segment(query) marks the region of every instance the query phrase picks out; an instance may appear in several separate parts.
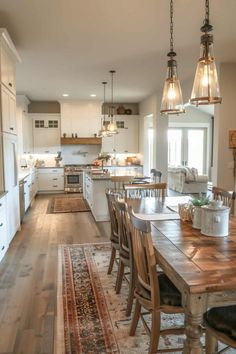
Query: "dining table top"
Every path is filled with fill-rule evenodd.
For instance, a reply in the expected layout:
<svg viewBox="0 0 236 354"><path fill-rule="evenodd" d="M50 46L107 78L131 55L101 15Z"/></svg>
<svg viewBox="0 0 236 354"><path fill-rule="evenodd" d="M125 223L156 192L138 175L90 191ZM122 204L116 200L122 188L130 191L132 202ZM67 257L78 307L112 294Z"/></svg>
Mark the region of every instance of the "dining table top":
<svg viewBox="0 0 236 354"><path fill-rule="evenodd" d="M171 268L171 272L175 274L175 279L180 277L182 286L192 293L199 293L224 290L229 289L236 288L236 218L231 216L229 223L229 235L225 237L212 237L201 234L200 230L192 228L192 222L185 222L178 220L151 221L153 243L155 248L156 255L158 263L164 264ZM158 213L166 212L170 210L168 206L175 206L187 199L180 197L168 197L163 201L158 198L146 198L129 201L128 204L132 206L135 213L140 213L148 215Z"/></svg>

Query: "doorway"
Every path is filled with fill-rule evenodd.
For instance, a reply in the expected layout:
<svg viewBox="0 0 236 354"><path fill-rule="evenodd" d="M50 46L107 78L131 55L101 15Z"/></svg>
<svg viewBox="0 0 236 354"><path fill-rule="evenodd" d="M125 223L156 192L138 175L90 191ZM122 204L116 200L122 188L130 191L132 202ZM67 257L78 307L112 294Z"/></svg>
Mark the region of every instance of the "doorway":
<svg viewBox="0 0 236 354"><path fill-rule="evenodd" d="M168 128L168 166L187 166L197 168L199 174L207 174L207 128L192 128L186 127L184 128Z"/></svg>

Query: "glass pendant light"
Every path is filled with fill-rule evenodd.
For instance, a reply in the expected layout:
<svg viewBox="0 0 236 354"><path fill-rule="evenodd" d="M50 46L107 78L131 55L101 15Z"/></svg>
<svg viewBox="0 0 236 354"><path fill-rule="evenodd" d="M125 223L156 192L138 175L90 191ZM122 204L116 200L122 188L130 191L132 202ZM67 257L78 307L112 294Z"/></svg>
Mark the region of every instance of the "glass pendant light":
<svg viewBox="0 0 236 354"><path fill-rule="evenodd" d="M209 16L209 0L205 0L205 18L203 26L201 27L201 31L204 33L201 38L200 58L198 62L194 82L190 102L196 105L201 105L221 103L222 99L220 95L220 91L217 72L216 67L215 60L213 52L213 35L208 33L213 30L213 26L210 25Z"/></svg>
<svg viewBox="0 0 236 354"><path fill-rule="evenodd" d="M113 93L113 76L115 72L114 70L110 70L111 76L111 104L109 108L109 114L110 122L107 128L110 134L118 134L118 130L114 115L114 110Z"/></svg>
<svg viewBox="0 0 236 354"><path fill-rule="evenodd" d="M105 101L106 103L105 99L106 87L107 82L102 82L102 83L104 87L104 93L103 110L103 117L101 119L101 129L99 130L98 137L102 137L111 136L111 135L107 129L105 118Z"/></svg>
<svg viewBox="0 0 236 354"><path fill-rule="evenodd" d="M166 55L170 58L168 61L167 76L164 85L162 100L161 107L161 111L160 109L161 114L176 114L185 113L182 96L182 93L180 84L177 73L177 63L175 59L176 53L174 52L173 37L173 0L170 0L170 52Z"/></svg>

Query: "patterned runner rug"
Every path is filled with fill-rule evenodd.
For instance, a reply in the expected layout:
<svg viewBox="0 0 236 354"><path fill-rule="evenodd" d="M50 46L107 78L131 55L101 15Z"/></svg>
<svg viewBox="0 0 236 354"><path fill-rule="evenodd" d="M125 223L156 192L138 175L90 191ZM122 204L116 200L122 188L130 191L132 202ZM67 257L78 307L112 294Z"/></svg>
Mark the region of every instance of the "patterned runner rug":
<svg viewBox="0 0 236 354"><path fill-rule="evenodd" d="M48 213L60 213L79 212L90 211L90 209L86 200L82 198L68 197L55 197L57 198L52 198L49 202L48 209Z"/></svg>
<svg viewBox="0 0 236 354"><path fill-rule="evenodd" d="M101 244L73 245L65 245L61 246L59 251L58 298L58 314L57 329L56 354L77 354L81 353L98 354L114 354L118 353L127 354L141 354L148 353L149 339L140 320L135 337L128 336L131 318L125 316L127 293L127 283L122 284L121 293L117 295L114 290L114 286L116 277L116 270L114 270L112 275L107 275L108 266L110 254L110 243L103 243ZM159 347L163 349L173 347L183 346L183 337L169 335L161 338ZM183 319L182 315L163 315L162 321L165 327L169 327L174 324L179 325L183 324Z"/></svg>

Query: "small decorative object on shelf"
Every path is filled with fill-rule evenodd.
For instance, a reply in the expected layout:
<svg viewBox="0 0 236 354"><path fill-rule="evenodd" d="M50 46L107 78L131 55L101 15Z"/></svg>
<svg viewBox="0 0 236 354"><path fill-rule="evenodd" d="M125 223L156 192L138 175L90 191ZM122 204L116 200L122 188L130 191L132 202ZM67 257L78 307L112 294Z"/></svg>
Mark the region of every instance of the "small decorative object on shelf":
<svg viewBox="0 0 236 354"><path fill-rule="evenodd" d="M63 137L66 138L66 133L63 133Z"/></svg>
<svg viewBox="0 0 236 354"><path fill-rule="evenodd" d="M97 134L95 132L94 135L95 139L97 136Z"/></svg>
<svg viewBox="0 0 236 354"><path fill-rule="evenodd" d="M78 136L76 132L75 134L75 138L78 138Z"/></svg>
<svg viewBox="0 0 236 354"><path fill-rule="evenodd" d="M123 106L119 106L117 109L117 114L120 115L125 114L125 110L126 111L124 107Z"/></svg>
<svg viewBox="0 0 236 354"><path fill-rule="evenodd" d="M74 138L74 134L72 132L72 138Z"/></svg>
<svg viewBox="0 0 236 354"><path fill-rule="evenodd" d="M130 115L132 114L132 110L130 109L125 109L125 114Z"/></svg>

